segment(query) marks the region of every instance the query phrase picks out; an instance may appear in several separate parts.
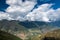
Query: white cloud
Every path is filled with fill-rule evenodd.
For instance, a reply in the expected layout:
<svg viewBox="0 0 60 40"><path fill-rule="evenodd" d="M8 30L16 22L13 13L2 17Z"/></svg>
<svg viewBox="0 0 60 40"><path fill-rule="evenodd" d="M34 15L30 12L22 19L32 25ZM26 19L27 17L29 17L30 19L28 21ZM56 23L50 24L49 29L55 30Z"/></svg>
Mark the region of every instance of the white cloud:
<svg viewBox="0 0 60 40"><path fill-rule="evenodd" d="M13 12L18 11L23 12L27 12L31 11L34 7L34 6L36 3L32 1L28 1L24 2L21 3L19 2L21 4L13 5L11 3L10 7L8 7L6 11L9 12Z"/></svg>
<svg viewBox="0 0 60 40"><path fill-rule="evenodd" d="M43 4L39 6L39 7L35 9L31 12L32 8L33 9L37 2L35 1L37 0L27 0L24 2L21 1L23 0L7 0L6 3L10 5L6 10L6 13L2 12L0 12L0 21L2 19L15 20L26 21L24 20L35 21L41 21L50 22L51 19L51 21L55 21L59 19L60 19L59 17L60 13L60 8L59 8L55 10L52 8L50 7L54 4L50 4L46 3L48 4Z"/></svg>
<svg viewBox="0 0 60 40"><path fill-rule="evenodd" d="M26 15L33 9L37 2L35 1L37 0L29 0L31 1L27 0L24 2L21 1L23 0L7 0L6 3L10 5L6 10L6 11L13 20L21 20L19 21L23 20L21 21L25 20L24 17Z"/></svg>
<svg viewBox="0 0 60 40"><path fill-rule="evenodd" d="M15 18L15 16L11 16L10 14L4 12L0 12L0 20L4 19L11 20L16 20L24 21L24 19L22 17L18 16ZM22 20L20 20L20 19L21 19Z"/></svg>
<svg viewBox="0 0 60 40"><path fill-rule="evenodd" d="M0 12L0 20L5 19L10 19L9 14L2 12Z"/></svg>
<svg viewBox="0 0 60 40"><path fill-rule="evenodd" d="M34 21L49 21L49 19L47 17L47 13L46 13L49 9L51 5L52 4L44 4L40 6L36 9L32 11L34 12L32 12L27 15L27 19L30 20L31 18L31 21L33 17Z"/></svg>
<svg viewBox="0 0 60 40"><path fill-rule="evenodd" d="M17 4L17 0L6 0L6 3L10 5L12 5Z"/></svg>
<svg viewBox="0 0 60 40"><path fill-rule="evenodd" d="M10 5L21 5L25 3L25 4L29 2L36 2L38 0L25 0L25 2L22 2L22 0L6 0L6 3Z"/></svg>
<svg viewBox="0 0 60 40"><path fill-rule="evenodd" d="M10 14L8 15L10 15L14 18L16 19L18 16L23 17L29 13L34 7L36 5L36 1L34 0L35 1L29 0L31 1L26 0L25 2L22 2L22 0L12 0L14 1L10 0L5 1L7 2L7 4L11 5L7 8L6 12Z"/></svg>
<svg viewBox="0 0 60 40"><path fill-rule="evenodd" d="M32 21L30 20L37 21L45 21L46 22L55 21L59 19L60 11L59 7L57 10L52 9L54 8L49 8L53 5L51 4L44 4L40 6L36 9L32 11L34 12L29 13L26 17L28 21L29 20ZM59 11L59 12L58 13L58 11Z"/></svg>
<svg viewBox="0 0 60 40"><path fill-rule="evenodd" d="M48 17L51 21L55 21L60 20L60 16L59 18L60 12L60 8L59 8L55 10L53 9L51 9L47 11L48 15Z"/></svg>
<svg viewBox="0 0 60 40"><path fill-rule="evenodd" d="M31 0L30 1L26 0L24 1L26 2L22 2L22 0L8 0L5 2L11 6L9 7L8 7L6 11L9 12L15 12L16 11L25 12L23 13L31 11L33 9L37 2L34 0L33 1Z"/></svg>

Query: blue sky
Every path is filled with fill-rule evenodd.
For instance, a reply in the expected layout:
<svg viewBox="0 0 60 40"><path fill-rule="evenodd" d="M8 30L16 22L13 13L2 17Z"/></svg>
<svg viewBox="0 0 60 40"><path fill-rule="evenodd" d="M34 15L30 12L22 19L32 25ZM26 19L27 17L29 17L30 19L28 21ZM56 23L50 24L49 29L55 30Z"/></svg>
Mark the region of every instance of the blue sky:
<svg viewBox="0 0 60 40"><path fill-rule="evenodd" d="M6 4L6 0L0 0L0 11L4 11L9 5Z"/></svg>
<svg viewBox="0 0 60 40"><path fill-rule="evenodd" d="M22 21L23 19L23 21L27 20L32 21L43 21L48 22L53 21L60 20L60 16L59 18L60 14L60 0L0 0L0 20L4 19L13 20L18 20Z"/></svg>
<svg viewBox="0 0 60 40"><path fill-rule="evenodd" d="M9 20L13 20L26 21L26 20L31 21L37 21L50 22L54 22L60 20L60 0L36 0L38 1L34 0L25 0L27 1L23 0L0 0L0 20L5 19ZM22 1L23 1L23 2L22 3ZM57 25L57 24L56 23L56 25Z"/></svg>
<svg viewBox="0 0 60 40"><path fill-rule="evenodd" d="M52 3L56 5L53 5L53 7L54 9L59 8L60 8L60 0L50 0L46 2L43 1L43 2L38 1L39 6L41 4L48 3Z"/></svg>
<svg viewBox="0 0 60 40"><path fill-rule="evenodd" d="M55 9L60 8L60 0L50 0L46 1L42 0L44 1L38 0L37 2L39 3L37 5L40 5L46 3L54 3L55 5L51 6ZM10 5L6 4L6 0L0 0L0 11L3 11ZM23 1L24 1L25 0L23 0ZM36 7L37 7L38 6L36 6Z"/></svg>

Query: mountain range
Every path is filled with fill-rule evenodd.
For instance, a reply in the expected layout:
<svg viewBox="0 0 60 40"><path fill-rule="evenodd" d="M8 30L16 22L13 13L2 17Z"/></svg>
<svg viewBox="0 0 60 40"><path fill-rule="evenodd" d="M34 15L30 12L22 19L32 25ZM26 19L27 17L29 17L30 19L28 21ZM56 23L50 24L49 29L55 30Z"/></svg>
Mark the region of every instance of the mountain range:
<svg viewBox="0 0 60 40"><path fill-rule="evenodd" d="M50 22L37 21L30 21L26 20L28 21L24 21L12 20L7 20L3 19L5 20L0 20L0 29L1 31L5 31L6 32L14 35L24 40L24 39L29 38L33 36L34 36L46 33L47 32L52 31L58 29L60 29L60 24L59 26L60 22L60 21Z"/></svg>
<svg viewBox="0 0 60 40"><path fill-rule="evenodd" d="M53 22L49 22L37 21L25 21L21 22L23 21L11 20L12 21L7 20L3 19L5 20L0 20L0 29L6 31L4 30L8 31L8 29L10 33L11 32L17 31L15 32L19 31L17 32L24 31L28 31L28 29L36 28L44 31L50 29L59 28L60 27L59 23L60 25L60 21Z"/></svg>

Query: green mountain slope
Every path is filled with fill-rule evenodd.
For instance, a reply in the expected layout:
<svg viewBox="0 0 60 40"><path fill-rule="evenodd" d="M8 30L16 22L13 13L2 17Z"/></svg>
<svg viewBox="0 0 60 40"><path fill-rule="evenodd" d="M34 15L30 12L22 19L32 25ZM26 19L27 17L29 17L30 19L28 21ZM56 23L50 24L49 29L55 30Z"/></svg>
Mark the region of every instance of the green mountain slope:
<svg viewBox="0 0 60 40"><path fill-rule="evenodd" d="M6 32L0 31L0 40L23 40L19 38Z"/></svg>
<svg viewBox="0 0 60 40"><path fill-rule="evenodd" d="M16 20L0 20L0 30L1 30L14 35L19 37L20 38L24 40L25 39L34 40L38 40L36 39L40 40L41 33L42 35L43 33L43 37L45 33L51 31L55 29L59 29L59 27L50 25L49 23L41 22L37 21L39 22L35 21L23 21L23 22ZM1 34L3 34L2 31ZM11 38L13 38L12 35ZM7 34L4 35L6 36ZM9 37L8 39L10 39ZM3 36L2 37L3 39ZM7 36L7 37L8 37L9 36ZM4 37L4 39L5 39L5 38ZM15 38L14 37L14 39L15 39Z"/></svg>
<svg viewBox="0 0 60 40"><path fill-rule="evenodd" d="M25 26L20 25L18 21L13 20L11 21L5 20L1 20L0 23L0 30L2 30L12 34L19 33L22 31L24 31L24 32L28 30L24 27Z"/></svg>

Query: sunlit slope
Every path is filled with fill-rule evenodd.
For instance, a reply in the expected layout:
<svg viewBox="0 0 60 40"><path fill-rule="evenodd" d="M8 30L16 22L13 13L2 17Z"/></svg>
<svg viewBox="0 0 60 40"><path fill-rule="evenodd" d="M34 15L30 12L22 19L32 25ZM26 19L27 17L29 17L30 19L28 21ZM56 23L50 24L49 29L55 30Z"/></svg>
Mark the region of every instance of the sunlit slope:
<svg viewBox="0 0 60 40"><path fill-rule="evenodd" d="M48 32L45 34L43 34L42 40L60 40L60 29L56 29L58 30L55 30Z"/></svg>
<svg viewBox="0 0 60 40"><path fill-rule="evenodd" d="M2 30L8 32L12 34L19 33L22 31L27 31L27 30L24 26L20 25L18 21L13 20L11 21L5 20L1 20L0 23L0 30Z"/></svg>

